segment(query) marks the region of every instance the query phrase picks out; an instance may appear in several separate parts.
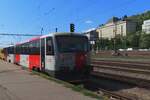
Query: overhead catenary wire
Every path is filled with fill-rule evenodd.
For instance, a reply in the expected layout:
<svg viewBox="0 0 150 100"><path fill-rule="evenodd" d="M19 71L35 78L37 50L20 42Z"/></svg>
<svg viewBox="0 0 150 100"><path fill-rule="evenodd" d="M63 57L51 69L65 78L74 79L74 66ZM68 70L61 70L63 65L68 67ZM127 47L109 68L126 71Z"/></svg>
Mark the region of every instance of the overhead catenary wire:
<svg viewBox="0 0 150 100"><path fill-rule="evenodd" d="M125 6L130 5L133 3L135 3L136 0L129 0L127 1L115 6L113 6L106 10L103 10L99 12L100 14L96 14L93 16L99 16L101 14L101 15L105 15L109 13L113 13L115 11L119 9L123 9ZM85 20L85 16L84 18L76 19L75 22L82 23L83 20ZM94 6L94 4L91 4L91 6L86 7L86 9L90 7ZM81 9L80 11L82 11ZM112 9L113 9L113 10L112 11Z"/></svg>
<svg viewBox="0 0 150 100"><path fill-rule="evenodd" d="M41 34L16 34L4 33L0 33L0 35L11 36L41 36Z"/></svg>

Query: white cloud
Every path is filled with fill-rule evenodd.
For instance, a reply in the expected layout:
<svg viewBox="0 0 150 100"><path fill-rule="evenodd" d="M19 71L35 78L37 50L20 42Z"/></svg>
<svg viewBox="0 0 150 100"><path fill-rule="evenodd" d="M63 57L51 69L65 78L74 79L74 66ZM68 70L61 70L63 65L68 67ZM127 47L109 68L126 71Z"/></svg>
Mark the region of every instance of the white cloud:
<svg viewBox="0 0 150 100"><path fill-rule="evenodd" d="M88 20L84 22L87 24L90 24L94 22L90 20Z"/></svg>

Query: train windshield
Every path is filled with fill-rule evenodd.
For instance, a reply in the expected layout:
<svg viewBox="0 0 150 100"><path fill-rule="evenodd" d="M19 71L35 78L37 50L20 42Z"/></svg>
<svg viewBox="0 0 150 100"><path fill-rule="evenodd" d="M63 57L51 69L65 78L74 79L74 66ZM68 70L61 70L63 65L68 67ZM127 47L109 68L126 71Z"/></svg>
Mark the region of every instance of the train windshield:
<svg viewBox="0 0 150 100"><path fill-rule="evenodd" d="M56 39L58 46L58 51L63 53L68 52L87 52L89 47L88 44L88 39L86 37L82 36L83 37L79 36L81 37L77 36L57 36Z"/></svg>

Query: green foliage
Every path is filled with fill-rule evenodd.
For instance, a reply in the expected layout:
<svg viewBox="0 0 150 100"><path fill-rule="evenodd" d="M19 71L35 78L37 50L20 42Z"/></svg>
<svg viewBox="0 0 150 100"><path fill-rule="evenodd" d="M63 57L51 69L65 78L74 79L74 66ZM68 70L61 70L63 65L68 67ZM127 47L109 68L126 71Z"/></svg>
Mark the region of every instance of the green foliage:
<svg viewBox="0 0 150 100"><path fill-rule="evenodd" d="M127 43L127 47L138 48L139 46L140 35L141 33L139 30L138 32L132 33L128 33L126 37Z"/></svg>
<svg viewBox="0 0 150 100"><path fill-rule="evenodd" d="M141 31L143 22L145 20L150 19L150 11L146 11L148 12L145 12L141 14L134 15L127 18L127 20L132 20L137 22L137 30L140 31Z"/></svg>
<svg viewBox="0 0 150 100"><path fill-rule="evenodd" d="M116 43L116 49L118 49L122 48L123 40L122 42L123 37L119 34L115 36L117 37L115 39Z"/></svg>
<svg viewBox="0 0 150 100"><path fill-rule="evenodd" d="M102 38L96 41L96 45L95 43L94 48L96 51L97 49L100 50L114 50L115 48L118 49L123 48L121 49L132 48L136 49L143 48L150 48L150 34L145 34L140 31L133 33L128 33L128 35L126 36L116 35L116 37L109 40L110 39L106 39Z"/></svg>
<svg viewBox="0 0 150 100"><path fill-rule="evenodd" d="M99 50L107 50L108 49L109 41L107 38L102 38L96 41L96 48Z"/></svg>
<svg viewBox="0 0 150 100"><path fill-rule="evenodd" d="M125 15L121 18L123 21L127 20L128 16L127 18L127 15Z"/></svg>
<svg viewBox="0 0 150 100"><path fill-rule="evenodd" d="M114 49L114 42L115 44L116 49L118 49L122 47L122 40L121 36L117 35L119 36L115 36L117 37L115 38L110 39L110 40L106 38L102 38L96 41L95 48L94 46L95 50L97 49L100 50L110 50Z"/></svg>
<svg viewBox="0 0 150 100"><path fill-rule="evenodd" d="M150 34L146 34L142 33L142 25L144 20L150 19L150 11L146 11L148 12L144 12L144 13L131 16L127 17L129 16L125 15L120 19L125 20L131 20L137 22L137 32L131 33L127 33L127 36L116 35L116 37L109 40L110 39L104 39L102 38L96 41L96 45L94 47L96 51L96 49L101 50L113 50L114 48L118 49L123 48L121 49L132 48L136 49L141 48L150 48ZM99 25L102 26L104 25ZM114 45L115 43L115 47Z"/></svg>
<svg viewBox="0 0 150 100"><path fill-rule="evenodd" d="M149 48L150 46L150 41L149 43L150 39L149 35L145 34L144 34L140 31L142 31L142 25L144 20L146 20L150 19L150 11L146 11L148 12L145 12L141 14L134 15L126 18L128 19L126 20L131 20L137 22L137 32L133 33L128 33L126 39L127 37L127 47L138 48Z"/></svg>
<svg viewBox="0 0 150 100"><path fill-rule="evenodd" d="M150 48L150 34L142 34L140 38L140 48L148 48L146 49Z"/></svg>

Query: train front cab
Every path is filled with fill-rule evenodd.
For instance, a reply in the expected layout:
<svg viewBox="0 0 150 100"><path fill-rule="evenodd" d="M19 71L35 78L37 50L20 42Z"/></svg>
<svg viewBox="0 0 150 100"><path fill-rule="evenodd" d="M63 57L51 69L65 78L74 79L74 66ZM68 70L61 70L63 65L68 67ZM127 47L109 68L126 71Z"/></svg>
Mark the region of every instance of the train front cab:
<svg viewBox="0 0 150 100"><path fill-rule="evenodd" d="M41 62L41 66L44 66L45 71L57 78L65 80L75 80L87 78L90 71L90 58L89 45L87 37L81 35L77 35L71 34L69 35L56 35L52 37L46 37L46 39L45 41L43 37L43 41L41 38L41 44L45 42L46 42L46 48L43 47L45 46L41 46L41 49L43 52L41 51L41 54L44 53L44 49L45 49L45 57L42 57L41 55L41 60L44 59ZM43 62L44 61L46 62Z"/></svg>
<svg viewBox="0 0 150 100"><path fill-rule="evenodd" d="M89 50L90 50L88 41L87 37L80 35L74 34L71 34L67 35L58 35L54 36L54 41L55 61L55 69L54 73L55 77L60 78L58 79L69 80L74 80L87 79L91 69L90 68L90 54Z"/></svg>

